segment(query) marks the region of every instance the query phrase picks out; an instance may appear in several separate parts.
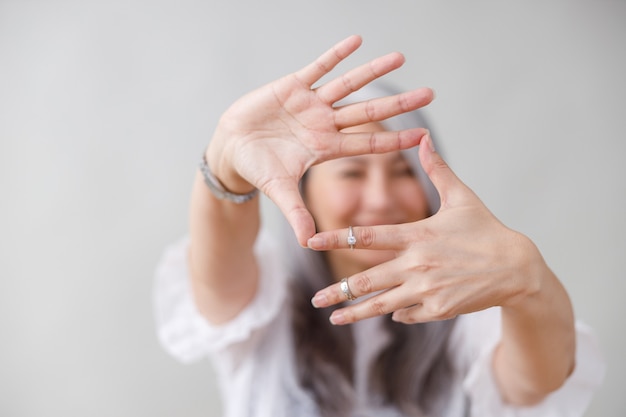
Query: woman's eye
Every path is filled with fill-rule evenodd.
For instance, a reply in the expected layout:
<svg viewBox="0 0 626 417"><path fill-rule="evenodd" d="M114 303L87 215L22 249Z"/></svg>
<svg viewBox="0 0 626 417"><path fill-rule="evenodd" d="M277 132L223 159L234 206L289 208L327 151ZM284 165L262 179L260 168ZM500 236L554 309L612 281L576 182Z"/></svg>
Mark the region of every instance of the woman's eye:
<svg viewBox="0 0 626 417"><path fill-rule="evenodd" d="M413 171L410 167L406 166L408 167L399 167L393 170L392 174L397 177L412 176L414 175Z"/></svg>
<svg viewBox="0 0 626 417"><path fill-rule="evenodd" d="M343 178L361 178L365 175L363 171L355 170L347 170L341 172L340 175Z"/></svg>

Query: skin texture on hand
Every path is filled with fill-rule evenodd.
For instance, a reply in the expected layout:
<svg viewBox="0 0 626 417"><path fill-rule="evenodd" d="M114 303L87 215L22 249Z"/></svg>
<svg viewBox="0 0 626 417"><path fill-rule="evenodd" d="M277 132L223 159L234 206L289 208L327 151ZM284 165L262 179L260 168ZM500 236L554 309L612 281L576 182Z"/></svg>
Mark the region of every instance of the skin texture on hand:
<svg viewBox="0 0 626 417"><path fill-rule="evenodd" d="M356 298L372 293L381 292L364 300L333 311L330 319L332 323L340 325L379 315L392 314L393 320L409 324L447 319L496 306L502 307L502 338L494 357L494 373L505 401L519 405L529 405L539 401L562 384L573 369L575 352L574 323L571 303L562 285L546 264L536 246L525 236L508 228L495 218L473 192L461 182L434 150L431 139L427 134L420 148L420 161L441 196L441 208L436 214L426 219L407 224L353 227L357 249L374 250L394 250L397 255L394 259L348 277L349 289ZM309 248L316 250L346 249L348 232L344 229L319 233L307 241ZM333 306L346 300L340 282L318 291L311 301L316 308Z"/></svg>
<svg viewBox="0 0 626 417"><path fill-rule="evenodd" d="M433 91L425 87L393 96L379 98L335 108L334 103L374 80L402 66L405 58L399 53L392 53L373 60L342 75L317 88L312 86L361 45L361 37L351 36L338 44L302 69L249 93L233 104L223 115L207 150L208 164L215 175L231 192L244 193L256 187L268 196L280 209L292 227L301 245L306 246L306 242L315 232L313 220L302 200L298 188L298 182L309 167L324 161L344 156L387 152L416 146L426 132L422 127L400 131L360 132L344 133L342 129L384 119L425 106L433 100Z"/></svg>
<svg viewBox="0 0 626 417"><path fill-rule="evenodd" d="M228 191L243 194L257 187L275 202L291 225L301 245L316 232L313 219L303 202L298 186L301 177L312 166L331 159L361 154L382 153L409 148L418 144L427 131L422 128L393 131L359 132L344 129L371 121L377 121L427 105L433 100L433 92L426 87L391 96L377 98L344 106L335 106L335 102L372 81L402 66L405 58L399 53L392 53L375 59L318 86L312 86L361 46L361 37L351 36L340 42L302 69L281 78L243 96L229 107L220 119L205 155L210 170ZM189 263L194 297L200 311L212 323L222 323L234 317L253 299L258 283L258 268L252 249L260 226L259 199L240 204L218 199L208 190L199 173L193 186L190 210L190 234Z"/></svg>
<svg viewBox="0 0 626 417"><path fill-rule="evenodd" d="M440 157L427 146L421 146L420 157L424 168L440 193L441 207L438 213L426 219L399 225L354 227L357 249L396 251L396 258L350 277L348 281L353 294L358 297L374 292L386 290L380 294L346 308L334 312L331 320L338 325L378 315L392 313L394 320L409 323L448 319L458 315L512 302L521 295L535 292L540 284L526 278L525 256L534 246L522 235L509 229L496 219L473 192L459 180ZM308 247L317 250L327 250L347 247L347 229L318 234L308 241ZM326 307L345 301L345 297L337 284L319 292L313 300L316 307ZM430 146L430 139L424 139L425 144Z"/></svg>

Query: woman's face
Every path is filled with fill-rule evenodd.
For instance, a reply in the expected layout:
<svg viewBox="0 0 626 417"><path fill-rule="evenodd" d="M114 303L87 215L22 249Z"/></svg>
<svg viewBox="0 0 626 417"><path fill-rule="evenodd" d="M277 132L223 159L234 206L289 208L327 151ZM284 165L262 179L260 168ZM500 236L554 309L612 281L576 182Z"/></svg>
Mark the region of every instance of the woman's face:
<svg viewBox="0 0 626 417"><path fill-rule="evenodd" d="M400 151L390 153L349 157L328 161L313 167L308 171L305 189L305 198L309 209L315 219L318 232L345 228L349 226L366 226L386 224L396 224L416 221L427 217L429 210L425 194L420 183ZM346 249L327 252L327 256L334 274L338 278L351 275L393 258L396 254L387 251L355 250ZM352 129L360 131L383 131L382 126L372 123Z"/></svg>

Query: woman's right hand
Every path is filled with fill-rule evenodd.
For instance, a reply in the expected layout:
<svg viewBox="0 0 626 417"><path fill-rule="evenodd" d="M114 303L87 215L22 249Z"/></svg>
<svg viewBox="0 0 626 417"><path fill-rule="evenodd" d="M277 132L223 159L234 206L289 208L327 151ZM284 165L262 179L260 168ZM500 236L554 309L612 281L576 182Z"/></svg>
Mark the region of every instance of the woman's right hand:
<svg viewBox="0 0 626 417"><path fill-rule="evenodd" d="M300 244L306 246L307 239L315 233L314 222L303 201L298 188L299 181L308 168L323 161L340 157L370 153L380 153L416 146L427 131L422 128L391 132L361 133L342 133L342 129L384 119L425 106L433 100L433 92L425 87L393 96L378 98L341 107L332 107L335 103L374 80L402 66L405 58L399 53L392 53L373 60L315 88L312 86L361 45L360 36L351 36L337 44L306 67L247 94L234 103L222 116L207 151L207 161L214 175L232 192L245 193L257 188L267 195L280 209L293 229Z"/></svg>

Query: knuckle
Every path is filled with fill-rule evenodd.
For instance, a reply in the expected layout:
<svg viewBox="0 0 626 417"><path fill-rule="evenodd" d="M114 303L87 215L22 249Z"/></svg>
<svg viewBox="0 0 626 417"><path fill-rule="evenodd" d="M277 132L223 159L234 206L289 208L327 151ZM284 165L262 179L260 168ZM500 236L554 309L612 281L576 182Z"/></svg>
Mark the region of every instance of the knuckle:
<svg viewBox="0 0 626 417"><path fill-rule="evenodd" d="M363 273L355 277L354 282L354 287L359 295L363 295L372 292L373 288L373 284L371 278L367 274Z"/></svg>
<svg viewBox="0 0 626 417"><path fill-rule="evenodd" d="M433 293L434 290L432 280L424 276L424 278L416 280L413 285L417 293L423 296L427 296ZM412 268L412 271L418 273L423 272L422 267L418 265Z"/></svg>
<svg viewBox="0 0 626 417"><path fill-rule="evenodd" d="M432 267L427 263L419 260L415 260L415 264L411 265L410 269L414 274L418 274L424 278L420 280L423 289L426 290L433 288L433 283L432 279L428 278L425 274L431 271Z"/></svg>
<svg viewBox="0 0 626 417"><path fill-rule="evenodd" d="M352 80L348 77L344 75L344 76L341 77L342 84L343 84L346 91L353 92L355 91L355 88L352 83Z"/></svg>
<svg viewBox="0 0 626 417"><path fill-rule="evenodd" d="M330 239L330 243L332 248L338 248L340 244L339 236L336 234L332 234Z"/></svg>
<svg viewBox="0 0 626 417"><path fill-rule="evenodd" d="M369 227L363 227L359 229L360 246L364 248L367 248L372 246L375 240L375 234L373 228Z"/></svg>
<svg viewBox="0 0 626 417"><path fill-rule="evenodd" d="M437 171L445 171L450 169L448 165L443 159L439 158L434 160L430 166L426 167L424 167L426 173L430 176L434 175Z"/></svg>
<svg viewBox="0 0 626 417"><path fill-rule="evenodd" d="M391 312L389 309L388 305L384 301L377 299L373 300L372 299L370 303L369 304L369 308L371 312L375 315L385 315Z"/></svg>
<svg viewBox="0 0 626 417"><path fill-rule="evenodd" d="M413 233L405 237L409 243L428 243L436 241L438 236L438 232L427 222L423 222L420 229L418 234Z"/></svg>
<svg viewBox="0 0 626 417"><path fill-rule="evenodd" d="M406 94L402 94L397 97L397 99L398 105L403 112L409 111L411 109L411 105L407 98Z"/></svg>
<svg viewBox="0 0 626 417"><path fill-rule="evenodd" d="M417 316L414 309L410 308L396 311L394 314L394 320L405 324L414 324L418 322Z"/></svg>
<svg viewBox="0 0 626 417"><path fill-rule="evenodd" d="M369 141L370 153L377 153L376 151L378 147L377 142L377 137L375 133L371 133L369 136Z"/></svg>
<svg viewBox="0 0 626 417"><path fill-rule="evenodd" d="M318 69L320 71L324 73L328 73L330 70L329 68L323 60L319 59L317 59L314 64Z"/></svg>
<svg viewBox="0 0 626 417"><path fill-rule="evenodd" d="M376 108L373 101L372 102L371 100L366 103L365 108L365 113L368 121L373 121L377 120L377 115Z"/></svg>
<svg viewBox="0 0 626 417"><path fill-rule="evenodd" d="M436 320L443 320L449 318L453 316L453 310L451 305L446 300L440 299L435 299L429 301L426 306L428 313L430 317Z"/></svg>
<svg viewBox="0 0 626 417"><path fill-rule="evenodd" d="M401 321L405 324L415 324L419 322L419 321L416 315L414 314L408 314L404 316L403 316Z"/></svg>

